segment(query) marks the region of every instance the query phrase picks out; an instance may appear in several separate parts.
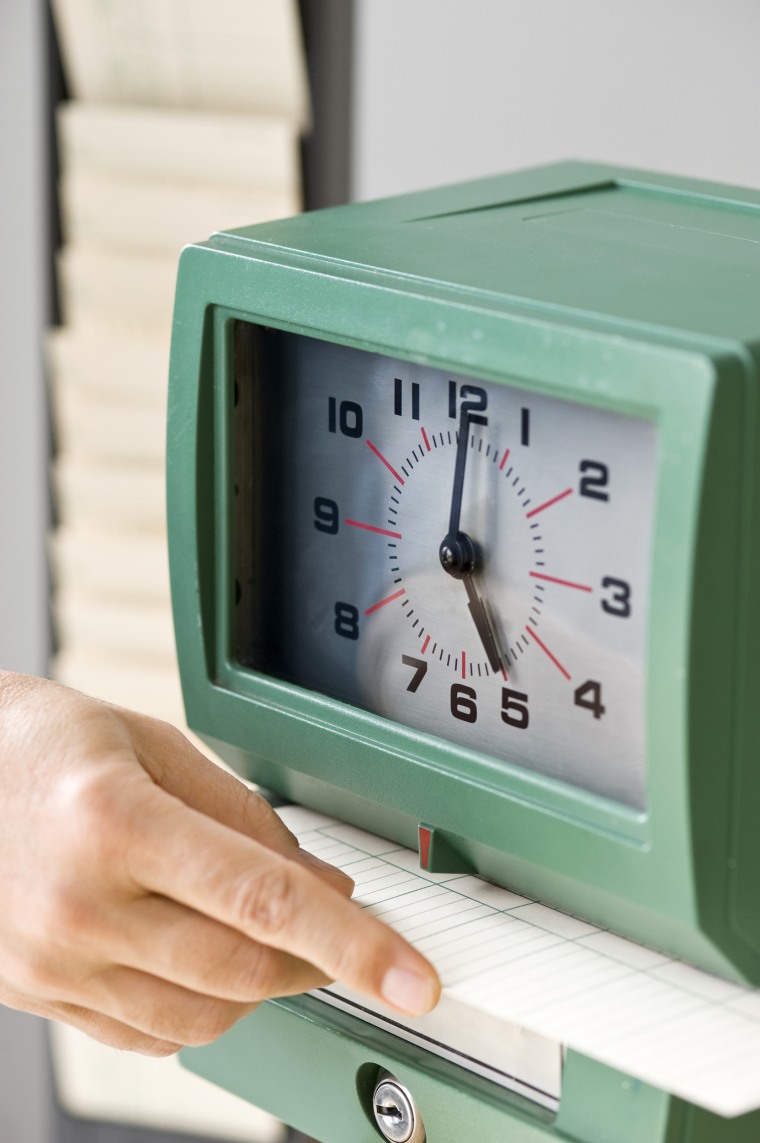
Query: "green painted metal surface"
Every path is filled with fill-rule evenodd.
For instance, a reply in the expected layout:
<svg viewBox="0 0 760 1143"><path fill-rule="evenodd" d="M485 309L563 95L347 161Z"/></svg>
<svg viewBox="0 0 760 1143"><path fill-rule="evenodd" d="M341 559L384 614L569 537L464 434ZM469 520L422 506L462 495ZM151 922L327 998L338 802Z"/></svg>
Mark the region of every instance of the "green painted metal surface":
<svg viewBox="0 0 760 1143"><path fill-rule="evenodd" d="M439 829L482 875L730 977L760 982L760 915L756 888L760 862L760 770L759 765L760 612L755 599L760 570L758 368L760 353L760 193L585 164L562 164L440 190L340 208L220 235L182 252L172 346L168 451L170 558L178 651L189 724L236 768L277 793L414 846L420 821ZM647 670L647 811L642 813L515 768L495 768L488 758L240 667L233 652L234 581L231 552L232 323L237 318L488 379L648 418L658 425L659 456ZM704 1143L712 1137L704 1115L651 1092L622 1129L640 1134L600 1134L575 1107L574 1091L613 1090L569 1064L559 1121L547 1127L498 1102L506 1139L561 1138L628 1143ZM194 1066L259 1102L264 1088L247 1073L274 1050L291 1051L294 1008L265 1008L213 1047L191 1055ZM291 1113L278 1102L306 1086L307 1058L292 1076L272 1075L267 1102L287 1118ZM445 1075L451 1100L492 1117L494 1105L459 1075ZM297 1124L329 1143L375 1137L360 1122L321 1137L323 1111L310 1104L315 1119ZM342 1080L359 1067L355 1026ZM614 1092L592 1123L617 1118ZM720 1139L752 1139L738 1120ZM414 1063L432 1084L441 1064ZM442 1127L430 1143L458 1137ZM485 1125L478 1138L502 1138Z"/></svg>
<svg viewBox="0 0 760 1143"><path fill-rule="evenodd" d="M461 1140L495 1143L693 1143L755 1143L760 1136L760 1113L724 1120L582 1056L569 1052L565 1061L561 1107L556 1115L483 1079L406 1044L309 996L271 1002L230 1030L218 1045L181 1053L186 1068L262 1107L323 1143L376 1143L381 1137L372 1120L371 1099L379 1072L390 1072L412 1092L426 1130L427 1143L457 1143Z"/></svg>

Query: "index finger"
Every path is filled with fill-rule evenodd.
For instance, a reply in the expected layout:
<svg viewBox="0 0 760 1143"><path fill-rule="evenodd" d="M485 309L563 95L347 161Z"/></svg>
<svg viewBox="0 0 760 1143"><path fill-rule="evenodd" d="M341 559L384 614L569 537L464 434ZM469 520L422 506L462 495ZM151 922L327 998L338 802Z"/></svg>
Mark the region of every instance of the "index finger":
<svg viewBox="0 0 760 1143"><path fill-rule="evenodd" d="M441 989L435 971L425 958L394 931L339 894L306 867L156 791L149 812L142 811L140 843L131 848L130 873L142 887L182 903L260 942L312 963L332 979L340 980L352 989L410 1015L420 1015L434 1007Z"/></svg>

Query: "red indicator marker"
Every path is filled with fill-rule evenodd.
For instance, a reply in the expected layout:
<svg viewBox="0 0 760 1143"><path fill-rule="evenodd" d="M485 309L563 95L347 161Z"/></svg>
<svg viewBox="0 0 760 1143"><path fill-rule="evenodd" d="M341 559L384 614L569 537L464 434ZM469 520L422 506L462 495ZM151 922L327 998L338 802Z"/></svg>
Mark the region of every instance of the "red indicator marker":
<svg viewBox="0 0 760 1143"><path fill-rule="evenodd" d="M591 586L580 584L537 572L532 571L528 574L533 578L553 583L586 592L590 592L594 589Z"/></svg>
<svg viewBox="0 0 760 1143"><path fill-rule="evenodd" d="M504 453L500 462L499 467L500 470L503 471L510 453L510 449L508 447Z"/></svg>
<svg viewBox="0 0 760 1143"><path fill-rule="evenodd" d="M392 474L399 484L403 486L405 482L401 475L396 471L390 463L370 440L367 438L366 443L371 450Z"/></svg>
<svg viewBox="0 0 760 1143"><path fill-rule="evenodd" d="M375 526L350 519L346 519L345 524L396 539L402 539L402 534Z"/></svg>
<svg viewBox="0 0 760 1143"><path fill-rule="evenodd" d="M421 653L423 654L425 653L430 642L430 636L427 634L421 648Z"/></svg>
<svg viewBox="0 0 760 1143"><path fill-rule="evenodd" d="M464 680L466 676L466 653L463 649L462 654L462 666L461 670L462 674L462 679Z"/></svg>
<svg viewBox="0 0 760 1143"><path fill-rule="evenodd" d="M389 596L379 601L364 611L364 616L369 615L384 606L396 600L405 594L405 589L401 587L401 589Z"/></svg>
<svg viewBox="0 0 760 1143"><path fill-rule="evenodd" d="M424 427L421 427L421 432L424 443L427 451L429 452L431 451L431 447Z"/></svg>
<svg viewBox="0 0 760 1143"><path fill-rule="evenodd" d="M562 500L573 492L573 488L568 488L562 492L537 507L526 513L526 518L530 518L553 505Z"/></svg>
<svg viewBox="0 0 760 1143"><path fill-rule="evenodd" d="M502 661L500 664L501 665L501 669L504 681L507 682L509 681L507 671Z"/></svg>
<svg viewBox="0 0 760 1143"><path fill-rule="evenodd" d="M568 681L571 677L565 668L543 642L532 627L526 625L525 629L527 632L541 648L548 657L560 671Z"/></svg>
<svg viewBox="0 0 760 1143"><path fill-rule="evenodd" d="M427 827L420 825L418 830L419 836L419 843L420 865L423 870L428 870L429 866L429 855L432 831Z"/></svg>

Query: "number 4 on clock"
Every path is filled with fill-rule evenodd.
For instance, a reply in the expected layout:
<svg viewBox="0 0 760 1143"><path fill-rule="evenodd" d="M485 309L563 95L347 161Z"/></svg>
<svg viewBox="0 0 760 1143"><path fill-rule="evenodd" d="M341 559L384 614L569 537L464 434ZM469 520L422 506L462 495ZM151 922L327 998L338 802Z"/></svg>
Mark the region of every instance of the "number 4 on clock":
<svg viewBox="0 0 760 1143"><path fill-rule="evenodd" d="M592 680L588 680L575 689L574 694L574 701L575 705L585 708L591 711L595 719L599 719L605 712L605 707L602 703L602 696L601 685L598 681Z"/></svg>

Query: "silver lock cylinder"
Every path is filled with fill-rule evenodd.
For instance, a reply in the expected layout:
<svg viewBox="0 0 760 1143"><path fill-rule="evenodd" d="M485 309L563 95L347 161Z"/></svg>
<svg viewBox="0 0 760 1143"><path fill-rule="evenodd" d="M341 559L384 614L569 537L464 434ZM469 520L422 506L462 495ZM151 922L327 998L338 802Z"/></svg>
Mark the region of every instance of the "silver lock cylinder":
<svg viewBox="0 0 760 1143"><path fill-rule="evenodd" d="M391 1075L382 1074L375 1089L373 1099L373 1111L376 1122L384 1137L391 1143L425 1143L425 1129L418 1109L413 1098L407 1088Z"/></svg>

